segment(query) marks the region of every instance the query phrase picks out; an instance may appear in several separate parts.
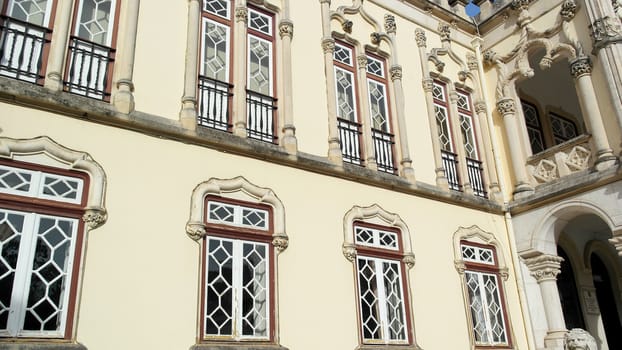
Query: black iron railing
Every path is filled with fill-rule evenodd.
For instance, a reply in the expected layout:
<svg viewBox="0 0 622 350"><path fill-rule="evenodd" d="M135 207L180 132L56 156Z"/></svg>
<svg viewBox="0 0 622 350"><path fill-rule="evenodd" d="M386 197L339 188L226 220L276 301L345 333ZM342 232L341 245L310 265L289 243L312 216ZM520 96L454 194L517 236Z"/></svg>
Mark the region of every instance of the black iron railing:
<svg viewBox="0 0 622 350"><path fill-rule="evenodd" d="M16 79L35 83L42 84L44 76L42 71L43 61L50 42L49 38L51 33L50 29L5 16L0 16L0 75L11 77Z"/></svg>
<svg viewBox="0 0 622 350"><path fill-rule="evenodd" d="M450 189L460 191L461 189L460 181L457 169L458 160L457 159L457 155L451 152L442 150L441 152L442 156L442 162L448 182Z"/></svg>
<svg viewBox="0 0 622 350"><path fill-rule="evenodd" d="M475 195L486 198L487 197L487 193L485 189L485 185L483 181L483 169L482 162L470 158L466 158L467 169L468 173L469 181Z"/></svg>
<svg viewBox="0 0 622 350"><path fill-rule="evenodd" d="M248 90L246 99L247 105L247 136L250 138L256 139L272 143L276 142L275 127L275 114L277 107L275 98Z"/></svg>
<svg viewBox="0 0 622 350"><path fill-rule="evenodd" d="M109 47L101 45L72 36L70 39L68 59L68 67L66 77L64 84L67 91L77 94L97 99L108 100L110 95L109 87L114 59L115 50Z"/></svg>
<svg viewBox="0 0 622 350"><path fill-rule="evenodd" d="M227 131L231 130L230 114L231 106L232 90L233 86L229 84L203 76L199 76L198 89L199 93L198 100L198 125L220 130Z"/></svg>
<svg viewBox="0 0 622 350"><path fill-rule="evenodd" d="M344 161L356 164L361 164L362 160L361 153L361 124L344 119L337 118L342 156Z"/></svg>
<svg viewBox="0 0 622 350"><path fill-rule="evenodd" d="M375 158L377 163L378 170L389 173L394 174L396 170L394 160L394 135L377 129L372 129L372 137L374 145Z"/></svg>

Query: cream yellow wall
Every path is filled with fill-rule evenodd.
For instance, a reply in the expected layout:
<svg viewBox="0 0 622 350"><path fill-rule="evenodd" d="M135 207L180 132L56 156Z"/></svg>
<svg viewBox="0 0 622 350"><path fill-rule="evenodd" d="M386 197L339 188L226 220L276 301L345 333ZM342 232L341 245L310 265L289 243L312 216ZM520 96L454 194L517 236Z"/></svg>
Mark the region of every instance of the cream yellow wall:
<svg viewBox="0 0 622 350"><path fill-rule="evenodd" d="M418 343L426 349L463 349L469 347L468 329L459 276L454 267L452 236L459 227L475 225L494 234L500 242L510 270L510 280L504 285L517 348L525 348L525 338L503 217L282 166L52 114L0 103L0 124L3 137L24 138L47 135L64 146L89 153L106 171L108 183L105 203L110 217L103 226L89 233L77 339L91 350L148 348L157 349L187 348L195 342L197 307L199 246L185 235L184 227L189 215L190 195L197 184L210 178L230 178L242 175L255 185L271 188L284 204L290 246L279 258L279 303L281 344L291 349L325 349L328 341L333 349L353 349L358 345L353 265L342 256L344 214L355 205L367 206L376 203L388 211L399 214L409 227L417 263L409 273L413 312Z"/></svg>

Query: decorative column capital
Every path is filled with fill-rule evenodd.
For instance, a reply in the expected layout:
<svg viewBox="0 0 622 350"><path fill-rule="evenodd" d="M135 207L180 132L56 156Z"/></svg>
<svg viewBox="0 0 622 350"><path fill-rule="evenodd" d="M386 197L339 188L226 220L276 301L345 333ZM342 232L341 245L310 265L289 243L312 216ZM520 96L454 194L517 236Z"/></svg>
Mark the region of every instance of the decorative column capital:
<svg viewBox="0 0 622 350"><path fill-rule="evenodd" d="M392 65L390 69L390 76L392 81L399 80L403 79L402 78L402 67L399 65Z"/></svg>
<svg viewBox="0 0 622 350"><path fill-rule="evenodd" d="M486 50L483 54L483 60L485 64L490 65L494 64L497 58L497 54L495 51L488 49L490 50Z"/></svg>
<svg viewBox="0 0 622 350"><path fill-rule="evenodd" d="M425 78L427 79L423 79L422 82L423 89L426 93L428 92L432 92L434 84L434 83L433 79L429 78Z"/></svg>
<svg viewBox="0 0 622 350"><path fill-rule="evenodd" d="M197 241L201 239L207 234L206 231L205 226L201 223L193 222L189 222L186 226L186 232L189 237L194 240Z"/></svg>
<svg viewBox="0 0 622 350"><path fill-rule="evenodd" d="M516 104L513 98L508 97L504 97L497 101L496 106L499 112L504 116L517 113L516 112Z"/></svg>
<svg viewBox="0 0 622 350"><path fill-rule="evenodd" d="M612 43L622 41L622 30L620 27L619 20L607 16L600 18L595 20L589 27L591 31L591 35L593 42L594 49L598 50Z"/></svg>
<svg viewBox="0 0 622 350"><path fill-rule="evenodd" d="M289 243L289 238L286 236L274 236L272 242L273 246L274 246L280 254L282 252L288 247Z"/></svg>
<svg viewBox="0 0 622 350"><path fill-rule="evenodd" d="M439 24L438 29L441 40L442 41L450 41L450 32L451 34L450 26L449 24L445 24L441 22L439 22Z"/></svg>
<svg viewBox="0 0 622 350"><path fill-rule="evenodd" d="M531 1L532 0L512 0L510 5L513 10L521 10L519 11L525 10L528 8Z"/></svg>
<svg viewBox="0 0 622 350"><path fill-rule="evenodd" d="M247 22L248 14L248 8L244 6L240 6L235 8L235 18L236 22L242 22L246 23Z"/></svg>
<svg viewBox="0 0 622 350"><path fill-rule="evenodd" d="M396 32L396 27L395 18L393 15L389 14L385 14L384 19L384 24L385 32L388 34L395 34Z"/></svg>
<svg viewBox="0 0 622 350"><path fill-rule="evenodd" d="M561 263L564 259L555 255L543 254L538 256L526 259L525 258L525 262L531 273L531 274L537 281L539 283L550 280L555 281L557 276L561 273L560 267Z"/></svg>
<svg viewBox="0 0 622 350"><path fill-rule="evenodd" d="M408 254L403 257L402 261L410 270L413 266L414 267L416 260L414 254L410 253L412 254Z"/></svg>
<svg viewBox="0 0 622 350"><path fill-rule="evenodd" d="M577 8L577 4L576 4L575 0L565 0L562 5L560 12L560 14L565 21L571 21L575 16Z"/></svg>
<svg viewBox="0 0 622 350"><path fill-rule="evenodd" d="M346 259L351 262L354 262L355 259L357 254L356 247L353 245L344 243L342 247L342 252Z"/></svg>
<svg viewBox="0 0 622 350"><path fill-rule="evenodd" d="M417 28L415 31L415 39L418 47L425 47L426 45L426 36L424 30Z"/></svg>
<svg viewBox="0 0 622 350"><path fill-rule="evenodd" d="M107 214L105 209L101 208L91 208L86 210L82 217L82 219L86 224L90 231L102 225L107 219Z"/></svg>
<svg viewBox="0 0 622 350"><path fill-rule="evenodd" d="M475 102L474 106L476 114L486 113L487 107L486 103L484 101L480 100L479 100Z"/></svg>
<svg viewBox="0 0 622 350"><path fill-rule="evenodd" d="M446 90L450 90L448 92L449 101L454 104L458 101L458 94L456 91L456 90L450 88Z"/></svg>
<svg viewBox="0 0 622 350"><path fill-rule="evenodd" d="M329 39L323 39L322 42L322 46L324 53L334 53L335 47L335 40L331 38L327 38Z"/></svg>
<svg viewBox="0 0 622 350"><path fill-rule="evenodd" d="M592 70L592 64L590 59L586 56L580 56L570 62L571 75L576 79L577 79L585 75L591 74Z"/></svg>
<svg viewBox="0 0 622 350"><path fill-rule="evenodd" d="M294 23L289 20L282 20L279 24L279 33L281 38L287 37L292 38L293 36L293 31L294 29L293 24Z"/></svg>
<svg viewBox="0 0 622 350"><path fill-rule="evenodd" d="M359 69L366 69L367 65L367 56L363 54L361 54L356 57Z"/></svg>

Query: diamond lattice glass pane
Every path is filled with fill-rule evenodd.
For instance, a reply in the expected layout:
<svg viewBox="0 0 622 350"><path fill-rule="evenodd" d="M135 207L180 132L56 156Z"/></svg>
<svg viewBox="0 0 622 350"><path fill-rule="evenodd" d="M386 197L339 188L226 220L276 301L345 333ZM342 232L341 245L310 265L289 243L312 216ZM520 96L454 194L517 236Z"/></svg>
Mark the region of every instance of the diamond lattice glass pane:
<svg viewBox="0 0 622 350"><path fill-rule="evenodd" d="M394 262L383 262L384 284L385 296L387 312L388 336L388 339L393 340L402 340L406 339L406 329L403 298L402 293L402 288L400 268L398 263Z"/></svg>
<svg viewBox="0 0 622 350"><path fill-rule="evenodd" d="M248 76L249 88L254 91L264 95L271 95L272 86L271 77L271 67L272 43L249 35L249 67Z"/></svg>
<svg viewBox="0 0 622 350"><path fill-rule="evenodd" d="M526 124L529 126L539 127L540 123L537 110L531 105L523 102L521 104L523 111L525 119Z"/></svg>
<svg viewBox="0 0 622 350"><path fill-rule="evenodd" d="M214 238L209 238L207 243L208 247L207 252L207 268L205 300L205 334L210 335L233 335L233 303L234 299L233 286L233 241Z"/></svg>
<svg viewBox="0 0 622 350"><path fill-rule="evenodd" d="M457 106L462 109L466 110L470 110L470 108L468 96L462 93L458 93Z"/></svg>
<svg viewBox="0 0 622 350"><path fill-rule="evenodd" d="M432 91L432 94L434 98L439 100L441 101L445 101L444 89L441 85L434 83Z"/></svg>
<svg viewBox="0 0 622 350"><path fill-rule="evenodd" d="M377 286L375 260L358 257L357 260L357 270L359 285L359 295L361 323L363 338L367 340L381 339L381 327Z"/></svg>
<svg viewBox="0 0 622 350"><path fill-rule="evenodd" d="M208 221L212 221L228 223L234 223L234 216L235 206L222 203L214 202L208 202Z"/></svg>
<svg viewBox="0 0 622 350"><path fill-rule="evenodd" d="M79 37L95 43L106 46L110 46L110 27L111 11L113 7L113 0L81 0L81 13L76 35Z"/></svg>
<svg viewBox="0 0 622 350"><path fill-rule="evenodd" d="M10 17L37 25L42 26L46 26L46 18L47 20L46 12L50 4L51 0L14 0L11 4L9 15Z"/></svg>
<svg viewBox="0 0 622 350"><path fill-rule="evenodd" d="M336 79L338 117L344 119L351 121L356 121L355 102L352 73L338 68L335 69Z"/></svg>
<svg viewBox="0 0 622 350"><path fill-rule="evenodd" d="M506 334L504 321L499 292L499 289L496 276L488 274L482 274L483 283L486 294L487 308L488 317L490 325L491 338L493 343L506 343Z"/></svg>
<svg viewBox="0 0 622 350"><path fill-rule="evenodd" d="M335 46L334 57L335 60L350 66L352 66L352 51L348 48L341 45L336 44Z"/></svg>
<svg viewBox="0 0 622 350"><path fill-rule="evenodd" d="M368 80L369 99L370 109L370 114L374 130L375 129L380 130L385 132L389 132L389 127L387 110L386 99L386 90L384 84L382 84L372 80Z"/></svg>
<svg viewBox="0 0 622 350"><path fill-rule="evenodd" d="M267 245L258 243L243 242L242 252L242 336L264 337L268 336L268 312L269 308L268 293L268 268Z"/></svg>
<svg viewBox="0 0 622 350"><path fill-rule="evenodd" d="M478 159L477 154L472 120L470 116L462 114L459 115L460 120L461 130L463 138L465 151L466 152L466 156L472 159L476 160Z"/></svg>
<svg viewBox="0 0 622 350"><path fill-rule="evenodd" d="M367 64L366 69L368 73L373 74L379 77L384 77L384 67L383 62L376 59L375 58L367 57Z"/></svg>
<svg viewBox="0 0 622 350"><path fill-rule="evenodd" d="M576 125L572 122L554 114L550 112L550 118L551 126L554 138L556 140L556 144L562 143L575 137L578 135Z"/></svg>
<svg viewBox="0 0 622 350"><path fill-rule="evenodd" d="M476 342L481 343L488 343L489 341L484 310L484 306L483 297L479 281L478 274L469 272L466 272L465 275L468 293L469 295L469 306L471 313L473 328Z"/></svg>
<svg viewBox="0 0 622 350"><path fill-rule="evenodd" d="M30 189L32 178L32 174L28 172L22 171L19 169L10 167L0 166L0 192L6 192L2 190L10 190L28 193Z"/></svg>
<svg viewBox="0 0 622 350"><path fill-rule="evenodd" d="M203 10L219 16L225 18L229 18L229 0L203 0Z"/></svg>
<svg viewBox="0 0 622 350"><path fill-rule="evenodd" d="M272 34L272 19L271 17L258 12L257 11L249 10L248 15L249 13L248 20L248 27L259 31L265 34L270 35Z"/></svg>
<svg viewBox="0 0 622 350"><path fill-rule="evenodd" d="M250 208L242 208L242 225L249 226L262 229L267 229L268 225L267 218L268 214L265 210Z"/></svg>
<svg viewBox="0 0 622 350"><path fill-rule="evenodd" d="M395 233L386 231L379 231L379 244L381 247L398 249L398 243L397 239L398 237Z"/></svg>
<svg viewBox="0 0 622 350"><path fill-rule="evenodd" d="M79 200L80 190L81 181L76 179L48 174L46 174L43 179L44 183L43 190L43 194L47 196L53 197L57 197L63 199Z"/></svg>
<svg viewBox="0 0 622 350"><path fill-rule="evenodd" d="M540 130L529 127L527 129L531 147L532 151L533 154L538 153L544 150L545 149L542 134Z"/></svg>
<svg viewBox="0 0 622 350"><path fill-rule="evenodd" d="M14 284L15 272L17 265L18 254L24 228L25 217L24 214L5 211L0 209L0 331L7 329L9 310Z"/></svg>
<svg viewBox="0 0 622 350"><path fill-rule="evenodd" d="M447 110L442 106L435 105L435 114L439 137L439 141L442 149L443 150L451 152L452 150L451 138L449 129L449 125L447 115Z"/></svg>
<svg viewBox="0 0 622 350"><path fill-rule="evenodd" d="M229 81L229 65L228 48L229 28L220 24L208 20L204 20L203 47L203 53L201 69L201 74L210 78L225 82Z"/></svg>
<svg viewBox="0 0 622 350"><path fill-rule="evenodd" d="M359 227L355 227L355 235L356 243L361 244L370 244L370 245L374 243L374 239L373 230L367 228Z"/></svg>

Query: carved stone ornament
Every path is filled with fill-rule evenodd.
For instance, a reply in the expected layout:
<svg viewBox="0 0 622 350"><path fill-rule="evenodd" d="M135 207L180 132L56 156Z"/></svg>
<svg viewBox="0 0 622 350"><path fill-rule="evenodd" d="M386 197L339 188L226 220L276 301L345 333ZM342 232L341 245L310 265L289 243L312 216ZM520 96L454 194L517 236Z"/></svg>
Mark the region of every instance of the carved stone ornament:
<svg viewBox="0 0 622 350"><path fill-rule="evenodd" d="M513 10L520 10L518 11L526 10L528 7L531 1L532 0L512 0L511 5L510 5Z"/></svg>
<svg viewBox="0 0 622 350"><path fill-rule="evenodd" d="M384 24L385 32L388 34L392 34L396 33L396 27L395 18L393 15L389 14L385 14L384 19Z"/></svg>
<svg viewBox="0 0 622 350"><path fill-rule="evenodd" d="M415 31L415 39L418 47L425 47L426 45L426 37L425 32L421 29L417 28Z"/></svg>
<svg viewBox="0 0 622 350"><path fill-rule="evenodd" d="M454 263L454 265L458 273L462 275L463 274L464 274L466 270L466 266L463 260L455 260Z"/></svg>
<svg viewBox="0 0 622 350"><path fill-rule="evenodd" d="M541 70L545 70L550 68L552 66L553 60L550 56L543 56L539 63L539 66Z"/></svg>
<svg viewBox="0 0 622 350"><path fill-rule="evenodd" d="M612 3L614 11L618 18L622 19L622 0L612 0Z"/></svg>
<svg viewBox="0 0 622 350"><path fill-rule="evenodd" d="M405 255L402 260L404 263L409 269L414 267L416 260L414 255L410 254L409 255Z"/></svg>
<svg viewBox="0 0 622 350"><path fill-rule="evenodd" d="M381 37L379 33L375 32L374 32L370 34L370 39L372 43L372 44L377 45L380 43L380 39Z"/></svg>
<svg viewBox="0 0 622 350"><path fill-rule="evenodd" d="M458 72L458 77L459 81L463 82L467 79L468 75L468 72L466 71L462 71L462 70Z"/></svg>
<svg viewBox="0 0 622 350"><path fill-rule="evenodd" d="M331 38L327 39L322 40L322 44L323 52L325 53L329 53L333 54L335 49L335 40Z"/></svg>
<svg viewBox="0 0 622 350"><path fill-rule="evenodd" d="M486 111L487 107L485 102L480 100L479 100L475 102L475 106L474 104L476 114L479 114L486 113Z"/></svg>
<svg viewBox="0 0 622 350"><path fill-rule="evenodd" d="M558 256L554 255L543 254L538 256L527 259L525 261L530 271L532 276L536 279L538 283L549 280L555 281L557 276L560 272L561 274L560 265L564 259Z"/></svg>
<svg viewBox="0 0 622 350"><path fill-rule="evenodd" d="M442 23L439 23L438 29L441 40L442 41L450 41L450 33L451 35L450 25Z"/></svg>
<svg viewBox="0 0 622 350"><path fill-rule="evenodd" d="M346 244L344 244L342 248L342 252L346 259L351 262L354 262L355 259L357 254L356 248L352 245Z"/></svg>
<svg viewBox="0 0 622 350"><path fill-rule="evenodd" d="M573 328L566 333L564 339L564 350L598 350L597 344L593 336L592 336L586 331L580 328Z"/></svg>
<svg viewBox="0 0 622 350"><path fill-rule="evenodd" d="M367 62L368 60L366 55L359 55L356 57L359 68L361 68L362 69L367 67Z"/></svg>
<svg viewBox="0 0 622 350"><path fill-rule="evenodd" d="M571 21L575 16L577 8L577 3L573 0L565 0L562 5L561 9L560 14L565 21Z"/></svg>
<svg viewBox="0 0 622 350"><path fill-rule="evenodd" d="M498 110L503 116L516 113L516 105L514 99L506 97L503 98L499 100L498 100L496 105Z"/></svg>
<svg viewBox="0 0 622 350"><path fill-rule="evenodd" d="M429 79L423 79L422 82L423 90L426 92L432 92L434 84L433 83L433 79L427 78Z"/></svg>
<svg viewBox="0 0 622 350"><path fill-rule="evenodd" d="M547 159L541 159L534 171L533 176L541 182L548 182L557 179L558 177L557 165L553 162Z"/></svg>
<svg viewBox="0 0 622 350"><path fill-rule="evenodd" d="M342 29L347 33L351 33L352 31L353 26L353 22L349 20L347 20L342 23Z"/></svg>
<svg viewBox="0 0 622 350"><path fill-rule="evenodd" d="M595 49L598 49L603 47L612 42L622 40L622 31L620 27L619 20L607 16L596 20L590 26L591 32L591 36L593 40Z"/></svg>
<svg viewBox="0 0 622 350"><path fill-rule="evenodd" d="M107 215L106 211L102 208L92 208L86 210L82 217L82 219L86 224L90 231L91 230L96 228L103 224L107 219Z"/></svg>
<svg viewBox="0 0 622 350"><path fill-rule="evenodd" d="M237 22L242 22L246 23L247 21L248 15L248 11L247 7L241 6L235 8L235 17Z"/></svg>
<svg viewBox="0 0 622 350"><path fill-rule="evenodd" d="M189 237L194 240L197 241L203 238L207 233L204 225L200 223L188 223L186 226L186 232Z"/></svg>
<svg viewBox="0 0 622 350"><path fill-rule="evenodd" d="M586 56L582 56L575 59L570 62L571 75L576 79L584 75L591 74L592 70L592 64L590 59Z"/></svg>
<svg viewBox="0 0 622 350"><path fill-rule="evenodd" d="M471 53L467 53L467 65L468 69L472 71L476 71L478 68L478 63L477 59L475 55Z"/></svg>
<svg viewBox="0 0 622 350"><path fill-rule="evenodd" d="M284 251L288 246L289 244L289 240L287 236L274 236L272 242L273 246L276 248L279 253Z"/></svg>
<svg viewBox="0 0 622 350"><path fill-rule="evenodd" d="M392 67L391 65L390 72L391 80L393 81L398 79L401 80L402 78L402 67L398 65L393 65Z"/></svg>
<svg viewBox="0 0 622 350"><path fill-rule="evenodd" d="M280 37L282 38L287 37L292 38L293 36L293 24L292 22L287 20L282 20L279 25L279 29Z"/></svg>
<svg viewBox="0 0 622 350"><path fill-rule="evenodd" d="M486 50L483 54L483 60L485 64L490 65L494 64L497 54L492 50Z"/></svg>

